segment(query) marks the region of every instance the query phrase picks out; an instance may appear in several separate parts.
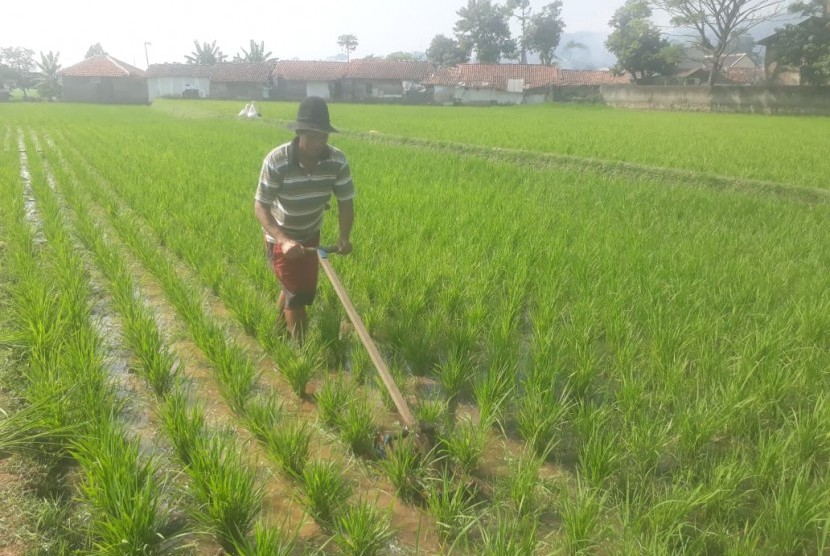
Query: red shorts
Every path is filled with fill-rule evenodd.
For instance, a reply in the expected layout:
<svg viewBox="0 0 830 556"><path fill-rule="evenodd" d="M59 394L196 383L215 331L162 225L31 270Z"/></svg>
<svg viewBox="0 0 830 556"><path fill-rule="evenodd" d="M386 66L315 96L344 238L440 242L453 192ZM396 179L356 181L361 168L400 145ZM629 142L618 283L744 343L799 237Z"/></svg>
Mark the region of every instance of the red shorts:
<svg viewBox="0 0 830 556"><path fill-rule="evenodd" d="M319 266L316 253L310 253L296 259L285 259L279 243L275 244L266 241L265 246L267 258L272 269L282 287L285 300L286 308L290 309L312 304L317 289ZM300 243L307 247L319 247L319 233L307 241Z"/></svg>

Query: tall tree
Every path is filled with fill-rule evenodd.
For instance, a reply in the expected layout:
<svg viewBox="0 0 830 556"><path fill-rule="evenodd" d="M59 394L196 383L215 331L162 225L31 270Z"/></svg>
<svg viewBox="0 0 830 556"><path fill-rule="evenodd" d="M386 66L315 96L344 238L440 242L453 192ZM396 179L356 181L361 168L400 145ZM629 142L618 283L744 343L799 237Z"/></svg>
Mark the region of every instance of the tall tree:
<svg viewBox="0 0 830 556"><path fill-rule="evenodd" d="M529 49L539 54L541 62L545 65L552 65L555 56L555 52L561 40L565 25L561 16L562 4L561 0L556 0L543 7L541 12L531 18L529 30L528 45Z"/></svg>
<svg viewBox="0 0 830 556"><path fill-rule="evenodd" d="M194 40L195 50L185 57L187 63L205 65L213 65L224 61L227 57L216 44L215 39L212 43L204 42L200 44L197 40Z"/></svg>
<svg viewBox="0 0 830 556"><path fill-rule="evenodd" d="M272 52L265 52L265 48L264 41L262 41L258 44L251 38L249 48L246 52L245 48L241 48L242 54L238 54L234 57L234 61L249 62L262 62L273 61Z"/></svg>
<svg viewBox="0 0 830 556"><path fill-rule="evenodd" d="M790 7L790 11L809 18L796 25L789 24L778 30L778 42L776 46L779 57L779 67L790 67L799 69L802 84L819 86L830 84L830 0L812 0L805 2L797 2Z"/></svg>
<svg viewBox="0 0 830 556"><path fill-rule="evenodd" d="M614 68L615 73L630 73L638 83L655 75L668 75L673 71L682 54L682 47L678 45L671 45L667 39L663 37L659 29L651 20L652 10L647 0L629 0L616 11L609 24L612 30L605 43L607 49L616 56L618 61Z"/></svg>
<svg viewBox="0 0 830 556"><path fill-rule="evenodd" d="M90 46L87 51L85 58L90 58L97 55L102 55L107 54L103 48L100 42L99 42Z"/></svg>
<svg viewBox="0 0 830 556"><path fill-rule="evenodd" d="M674 26L690 30L693 45L705 52L711 61L711 67L708 86L713 87L721 70L724 58L734 52L736 38L762 23L770 21L782 13L788 0L652 0L654 6L668 14Z"/></svg>
<svg viewBox="0 0 830 556"><path fill-rule="evenodd" d="M15 87L22 90L24 98L27 98L27 90L33 87L34 83L32 72L35 66L34 55L34 51L30 49L21 47L5 47L0 50L0 64L7 67L6 73L9 80L13 82Z"/></svg>
<svg viewBox="0 0 830 556"><path fill-rule="evenodd" d="M460 18L453 27L459 44L468 57L474 51L478 63L497 63L503 58L514 59L517 54L516 42L511 38L509 26L510 9L493 3L489 0L468 0L467 6L458 10L457 14Z"/></svg>
<svg viewBox="0 0 830 556"><path fill-rule="evenodd" d="M444 35L436 35L432 40L426 53L428 61L438 67L450 67L468 62L470 57L467 52L461 47L457 41Z"/></svg>
<svg viewBox="0 0 830 556"><path fill-rule="evenodd" d="M347 62L350 61L351 53L355 51L358 45L358 39L356 35L350 34L345 34L339 36L337 40L337 44L342 48L347 57Z"/></svg>
<svg viewBox="0 0 830 556"><path fill-rule="evenodd" d="M60 96L61 88L58 73L61 67L59 60L60 52L54 53L51 51L46 55L40 51L41 62L36 63L41 72L41 76L37 80L37 87L42 97L50 98Z"/></svg>
<svg viewBox="0 0 830 556"><path fill-rule="evenodd" d="M520 22L521 34L518 41L518 46L520 58L520 63L527 64L528 40L528 30L532 13L530 6L530 0L508 0L506 6L510 11L512 16Z"/></svg>

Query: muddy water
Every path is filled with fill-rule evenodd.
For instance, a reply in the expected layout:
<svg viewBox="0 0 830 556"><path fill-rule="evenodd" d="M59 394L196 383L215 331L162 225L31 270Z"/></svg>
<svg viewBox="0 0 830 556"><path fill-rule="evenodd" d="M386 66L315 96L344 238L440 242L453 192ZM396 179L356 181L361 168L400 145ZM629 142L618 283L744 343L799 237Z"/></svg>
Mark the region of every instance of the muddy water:
<svg viewBox="0 0 830 556"><path fill-rule="evenodd" d="M27 153L22 130L18 130L18 144L20 164L20 176L24 186L24 203L25 217L32 227L34 232L33 239L35 246L43 245L46 241L41 221L37 213L37 208L34 194L31 183L31 175L29 169Z"/></svg>

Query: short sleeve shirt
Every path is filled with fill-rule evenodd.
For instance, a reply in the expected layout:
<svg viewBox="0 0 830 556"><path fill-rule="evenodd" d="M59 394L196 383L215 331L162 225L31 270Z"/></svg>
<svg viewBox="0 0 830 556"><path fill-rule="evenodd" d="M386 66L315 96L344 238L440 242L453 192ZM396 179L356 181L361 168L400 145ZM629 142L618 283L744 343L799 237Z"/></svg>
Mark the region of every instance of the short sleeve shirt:
<svg viewBox="0 0 830 556"><path fill-rule="evenodd" d="M344 154L338 149L330 145L312 173L300 165L298 158L298 137L292 141L281 145L270 152L265 158L261 171L255 199L269 207L276 222L288 237L300 241L308 239L320 230L326 205L333 194L338 201L348 201L354 198L355 192L349 166ZM266 240L271 242L275 240L266 233Z"/></svg>

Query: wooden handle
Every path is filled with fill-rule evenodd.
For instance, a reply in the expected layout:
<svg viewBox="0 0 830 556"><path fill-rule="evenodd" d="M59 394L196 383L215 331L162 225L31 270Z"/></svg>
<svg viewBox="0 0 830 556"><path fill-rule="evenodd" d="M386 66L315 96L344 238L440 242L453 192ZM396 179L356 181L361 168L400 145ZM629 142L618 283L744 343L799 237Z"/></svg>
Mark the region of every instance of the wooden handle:
<svg viewBox="0 0 830 556"><path fill-rule="evenodd" d="M407 404L392 377L375 344L364 325L329 261L318 252L320 263L346 311L362 343L366 349L395 405L404 424L406 426L414 431L416 423L414 418L409 409Z"/></svg>

